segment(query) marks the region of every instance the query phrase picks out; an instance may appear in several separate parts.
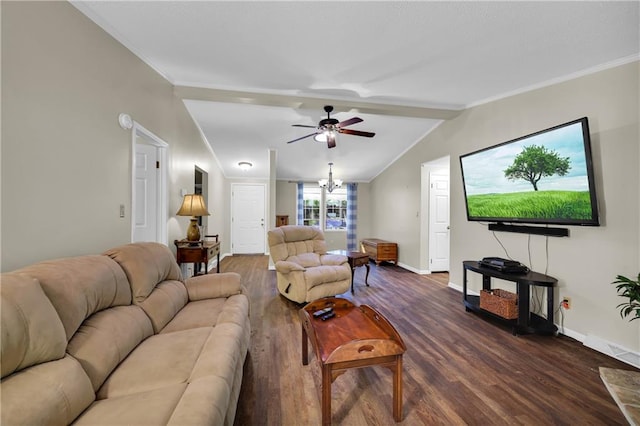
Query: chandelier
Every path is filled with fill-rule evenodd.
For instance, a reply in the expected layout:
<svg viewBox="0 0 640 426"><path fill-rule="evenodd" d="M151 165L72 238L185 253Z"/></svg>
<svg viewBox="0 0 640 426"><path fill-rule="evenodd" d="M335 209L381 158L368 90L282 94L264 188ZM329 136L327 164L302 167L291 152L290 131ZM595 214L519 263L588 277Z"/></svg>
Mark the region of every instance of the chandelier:
<svg viewBox="0 0 640 426"><path fill-rule="evenodd" d="M339 179L333 180L332 173L332 167L333 163L331 161L329 164L328 162L329 168L329 176L328 180L326 179L320 179L318 182L319 186L326 189L330 194L334 189L339 188L342 184L342 180Z"/></svg>

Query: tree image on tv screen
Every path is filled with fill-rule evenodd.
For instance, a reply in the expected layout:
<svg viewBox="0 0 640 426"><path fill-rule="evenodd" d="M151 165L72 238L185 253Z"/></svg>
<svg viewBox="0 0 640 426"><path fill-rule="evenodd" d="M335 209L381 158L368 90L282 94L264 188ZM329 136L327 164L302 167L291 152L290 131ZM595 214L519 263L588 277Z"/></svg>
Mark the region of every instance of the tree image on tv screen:
<svg viewBox="0 0 640 426"><path fill-rule="evenodd" d="M538 191L538 182L544 177L556 175L561 176L565 176L570 168L570 161L569 157L560 157L556 151L549 150L543 146L531 145L523 148L522 152L516 156L511 166L504 170L505 177L510 180L515 180L522 179L530 183L533 187L534 191Z"/></svg>

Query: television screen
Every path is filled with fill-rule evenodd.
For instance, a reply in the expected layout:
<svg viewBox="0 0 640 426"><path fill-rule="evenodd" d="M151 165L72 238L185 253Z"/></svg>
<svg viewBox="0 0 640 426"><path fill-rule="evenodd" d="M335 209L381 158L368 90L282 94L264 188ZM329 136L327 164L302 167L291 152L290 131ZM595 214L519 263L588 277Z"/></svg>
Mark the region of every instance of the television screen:
<svg viewBox="0 0 640 426"><path fill-rule="evenodd" d="M588 118L579 119L474 152L460 156L467 216L470 221L537 223L544 224L585 225L598 226L599 222L591 153Z"/></svg>

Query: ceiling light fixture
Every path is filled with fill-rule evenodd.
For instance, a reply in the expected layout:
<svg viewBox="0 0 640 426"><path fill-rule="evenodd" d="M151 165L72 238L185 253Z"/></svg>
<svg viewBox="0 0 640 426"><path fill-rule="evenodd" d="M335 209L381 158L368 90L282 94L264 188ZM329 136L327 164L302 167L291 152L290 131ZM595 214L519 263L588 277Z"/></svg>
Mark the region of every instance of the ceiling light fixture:
<svg viewBox="0 0 640 426"><path fill-rule="evenodd" d="M318 142L326 143L327 141L328 136L332 135L334 140L335 140L336 136L336 132L332 130L324 130L323 132L319 133L314 136L314 140Z"/></svg>
<svg viewBox="0 0 640 426"><path fill-rule="evenodd" d="M241 170L246 171L250 169L253 165L252 163L246 161L242 161L238 163L238 166Z"/></svg>
<svg viewBox="0 0 640 426"><path fill-rule="evenodd" d="M333 163L331 162L327 164L329 164L329 176L328 180L326 179L322 179L318 181L319 186L325 188L330 193L335 189L340 187L342 184L342 180L339 179L333 180L332 173L332 167Z"/></svg>

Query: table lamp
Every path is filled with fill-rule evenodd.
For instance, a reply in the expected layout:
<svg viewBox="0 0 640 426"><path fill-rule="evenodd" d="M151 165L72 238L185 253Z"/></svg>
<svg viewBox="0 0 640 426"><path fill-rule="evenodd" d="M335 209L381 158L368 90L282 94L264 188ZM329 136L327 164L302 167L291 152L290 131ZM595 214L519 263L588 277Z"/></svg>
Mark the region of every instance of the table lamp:
<svg viewBox="0 0 640 426"><path fill-rule="evenodd" d="M187 240L191 242L200 241L200 233L197 221L198 221L197 217L201 216L210 215L205 204L203 196L199 194L185 194L182 205L176 215L181 216L191 216L190 223L187 232Z"/></svg>

